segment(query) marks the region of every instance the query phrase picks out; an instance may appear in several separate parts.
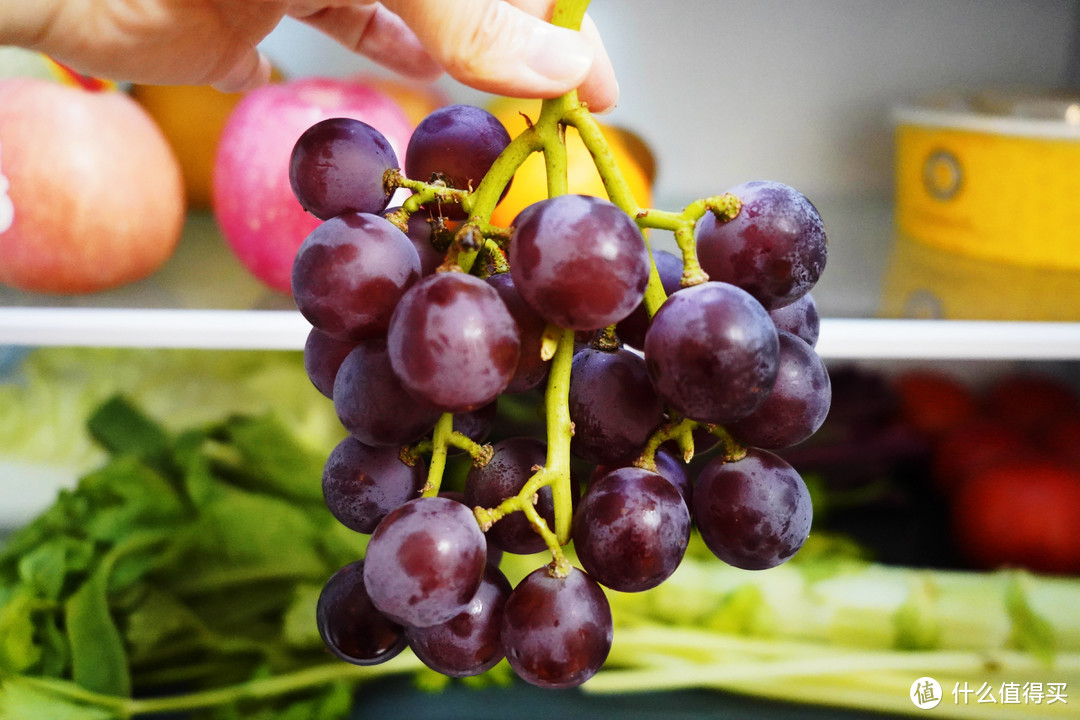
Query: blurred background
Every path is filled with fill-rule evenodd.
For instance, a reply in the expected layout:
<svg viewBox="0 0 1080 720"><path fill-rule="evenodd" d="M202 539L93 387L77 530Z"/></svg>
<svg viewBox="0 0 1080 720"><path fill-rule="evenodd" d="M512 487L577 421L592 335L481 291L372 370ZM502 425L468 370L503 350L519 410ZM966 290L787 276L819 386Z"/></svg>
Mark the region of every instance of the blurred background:
<svg viewBox="0 0 1080 720"><path fill-rule="evenodd" d="M1076 717L1075 704L1019 703L1017 708L962 708L948 693L957 683L1073 681L1080 692L1080 336L1080 0L684 0L670 3L595 0L591 9L620 79L621 103L599 122L626 132L619 156L653 206L671 210L752 179L792 184L819 207L829 236L829 266L813 294L822 319L818 349L833 377L833 410L816 437L783 453L805 476L815 498L815 540L804 565L761 582L705 569L650 605L627 605L627 617L762 640L789 640L814 657L855 649L894 653L935 648L971 652L974 664L947 677L942 717ZM340 436L330 405L310 387L299 356L309 327L264 268L289 262L287 251L255 268L225 220L226 200L248 199L236 213L301 238L308 219L265 221L282 192L248 184L237 168L259 168L277 142L288 149L286 101L237 112L249 98L201 88L117 87L106 82L104 91L129 95L163 131L184 172L182 190L142 178L147 189L170 198L180 221L157 266L110 286L77 291L0 278L0 525L9 532L27 523L106 457L83 429L94 408L116 392L125 392L171 431L236 413L278 412L308 446L321 452ZM288 19L263 44L276 65L275 85L326 77L367 88L361 107L397 102L408 131L427 110L452 101L477 104L514 119L517 108L444 78L430 88L411 85ZM757 685L707 677L676 700L699 717L840 717L916 711L906 694L920 667L917 657L848 696L833 697L795 670L794 704L738 699L742 694L776 698L787 676ZM414 692L415 678L381 684L354 716L468 717L473 709L540 707L534 695L477 694L455 683L445 704ZM32 77L72 89L94 84L31 54L0 47L0 106L10 78ZM566 711L623 717L670 717L672 695L601 702L570 694ZM0 180L16 185L13 145L0 121ZM1014 659L1061 657L1060 664L980 666L983 651ZM757 645L749 655L710 656L710 662L777 659ZM702 595L693 615L671 598ZM671 237L656 231L655 247L675 249ZM697 686L737 691L719 698ZM680 664L664 678L678 688ZM104 154L114 159L129 153L123 145ZM225 131L242 114L242 131Z"/></svg>
<svg viewBox="0 0 1080 720"><path fill-rule="evenodd" d="M811 199L841 196L888 198L892 187L892 109L929 91L1007 86L1055 87L1077 79L1077 4L1072 0L953 0L944 3L931 0L822 0L811 3L776 0L748 3L725 0L685 0L665 6L643 0L616 3L593 3L589 12L600 29L620 80L620 106L606 119L634 129L647 139L658 157L657 191L662 197L689 198L763 176L799 187ZM264 44L289 74L345 74L370 65L323 41L319 34L297 22L286 22ZM448 79L439 83L455 100L484 103L486 99Z"/></svg>

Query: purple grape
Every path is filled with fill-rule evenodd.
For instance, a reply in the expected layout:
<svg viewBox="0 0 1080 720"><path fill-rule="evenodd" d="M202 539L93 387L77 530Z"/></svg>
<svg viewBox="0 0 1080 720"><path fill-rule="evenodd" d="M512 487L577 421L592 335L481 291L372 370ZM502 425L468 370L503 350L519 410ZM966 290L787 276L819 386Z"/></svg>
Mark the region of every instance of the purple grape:
<svg viewBox="0 0 1080 720"><path fill-rule="evenodd" d="M546 320L561 327L577 330L595 330L625 319L642 300L650 271L649 253L641 233L633 219L609 201L582 195L563 195L537 202L521 211L514 221L508 256L515 285L523 298Z"/></svg>
<svg viewBox="0 0 1080 720"><path fill-rule="evenodd" d="M816 346L820 332L820 316L814 299L811 293L807 293L792 303L768 312L780 331L787 331L800 338L812 347Z"/></svg>
<svg viewBox="0 0 1080 720"><path fill-rule="evenodd" d="M662 445L656 452L654 456L657 474L670 482L681 495L688 508L691 508L693 486L692 479L688 473L687 466L674 451L670 451ZM625 465L596 465L590 476L590 485L605 475L622 467L633 467Z"/></svg>
<svg viewBox="0 0 1080 720"><path fill-rule="evenodd" d="M668 480L679 492L689 509L692 503L693 483L686 464L679 456L661 447L655 454L654 458L656 466L656 472L662 477ZM698 443L695 438L695 449L707 443ZM696 452L703 452L706 448L696 450Z"/></svg>
<svg viewBox="0 0 1080 720"><path fill-rule="evenodd" d="M762 403L747 416L725 428L741 443L765 449L779 449L793 446L811 437L820 427L828 414L831 401L831 388L829 375L824 362L806 342L790 333L781 331L779 335L779 372L772 390Z"/></svg>
<svg viewBox="0 0 1080 720"><path fill-rule="evenodd" d="M434 243L434 237L433 222L427 213L417 212L412 214L408 217L406 234L416 249L420 261L421 275L425 277L435 273L445 260L446 252L437 248ZM382 214L383 218L400 209L400 207L386 209Z"/></svg>
<svg viewBox="0 0 1080 720"><path fill-rule="evenodd" d="M520 678L535 686L558 689L579 686L599 671L609 653L613 636L613 624L609 603L600 585L582 570L572 566L566 578L553 577L546 566L529 573L512 591L505 605L501 637L508 662Z"/></svg>
<svg viewBox="0 0 1080 720"><path fill-rule="evenodd" d="M357 346L355 342L338 340L324 333L316 328L312 328L307 335L303 352L303 360L306 373L318 391L327 397L332 399L334 382L339 369L346 356Z"/></svg>
<svg viewBox="0 0 1080 720"><path fill-rule="evenodd" d="M714 458L701 470L694 490L693 519L705 543L718 558L735 567L750 570L768 569L784 562L799 550L809 535L812 519L812 507L809 493L799 474L785 461L768 451L750 448L743 459L729 463L721 456Z"/></svg>
<svg viewBox="0 0 1080 720"><path fill-rule="evenodd" d="M417 398L447 412L465 412L490 403L505 389L516 368L520 351L520 342L517 324L494 288L482 280L460 272L443 272L423 279L405 294L393 315L388 332L388 345L392 366L405 388Z"/></svg>
<svg viewBox="0 0 1080 720"><path fill-rule="evenodd" d="M340 568L325 584L317 602L316 623L323 641L328 650L341 659L357 665L372 665L384 662L399 654L407 645L404 628L385 617L374 607L365 588L363 576L364 561L360 560Z"/></svg>
<svg viewBox="0 0 1080 720"><path fill-rule="evenodd" d="M575 354L572 361L568 402L570 417L575 427L570 450L578 457L593 464L619 464L633 460L643 449L650 435L664 419L664 404L652 385L644 360L638 355L626 349L606 350L584 348Z"/></svg>
<svg viewBox="0 0 1080 720"><path fill-rule="evenodd" d="M469 105L456 104L442 107L429 114L416 127L409 141L405 158L405 172L408 178L425 182L440 180L450 187L463 190L475 190L496 159L509 144L511 139L506 129L496 117L484 109ZM457 203L441 205L431 213L453 219L464 219L465 213Z"/></svg>
<svg viewBox="0 0 1080 720"><path fill-rule="evenodd" d="M608 473L592 484L582 498L573 520L574 548L583 568L598 582L616 591L637 592L656 587L674 572L685 554L691 531L690 512L681 494L670 481L656 473L633 467L624 467Z"/></svg>
<svg viewBox="0 0 1080 720"><path fill-rule="evenodd" d="M378 213L385 209L391 197L383 182L385 172L398 166L398 160L389 142L379 131L364 122L350 118L331 118L316 123L302 134L292 150L289 167L290 181L294 194L304 209L323 220L350 212Z"/></svg>
<svg viewBox="0 0 1080 720"><path fill-rule="evenodd" d="M650 320L643 301L634 310L630 315L617 324L616 332L621 341L628 346L641 350L644 346L644 339ZM653 260L661 279L661 285L668 296L680 290L683 270L683 263L682 258L663 250L653 250Z"/></svg>
<svg viewBox="0 0 1080 720"><path fill-rule="evenodd" d="M644 354L649 373L658 392L678 412L693 420L724 425L746 416L768 396L778 372L779 346L777 330L761 304L743 290L727 283L707 282L680 291L671 296L657 312L646 336Z"/></svg>
<svg viewBox="0 0 1080 720"><path fill-rule="evenodd" d="M499 568L502 557L503 551L492 543L489 533L486 536L487 564ZM467 505L464 492L455 490L442 490L437 494L441 497L448 498L465 505L471 510L473 509Z"/></svg>
<svg viewBox="0 0 1080 720"><path fill-rule="evenodd" d="M520 393L539 387L547 378L551 362L541 359L542 337L547 325L546 321L522 299L514 284L511 273L499 273L488 277L487 282L495 288L518 325L521 342L521 351L515 372L506 389L510 393Z"/></svg>
<svg viewBox="0 0 1080 720"><path fill-rule="evenodd" d="M742 207L738 215L728 222L719 222L713 213L706 213L698 222L695 233L700 264L712 280L734 284L746 290L770 310L789 304L808 292L817 282L826 264L827 242L822 220L813 204L793 188L778 182L754 181L737 186L727 191L741 199Z"/></svg>
<svg viewBox="0 0 1080 720"><path fill-rule="evenodd" d="M493 444L493 456L484 466L471 468L467 474L464 492L464 503L470 507L494 508L509 497L516 496L535 472L533 468L545 464L547 448L545 442L532 437L517 437L503 440ZM544 540L535 530L522 512L515 512L497 521L485 534L494 546L515 554L529 554L542 551L546 546ZM538 494L537 511L552 528L554 521L554 504L550 487L542 487Z"/></svg>
<svg viewBox="0 0 1080 720"><path fill-rule="evenodd" d="M358 341L384 333L394 310L402 296L420 277L420 263L415 249L405 234L387 220L372 214L350 213L327 220L314 229L300 245L292 267L292 293L298 309L313 326L339 340Z"/></svg>
<svg viewBox="0 0 1080 720"><path fill-rule="evenodd" d="M359 533L370 534L387 514L408 501L420 497L427 478L425 463L420 459L412 467L401 461L399 447L374 448L363 444L351 437L346 437L337 444L328 457L322 476L322 488L327 507L335 518L345 526Z"/></svg>
<svg viewBox="0 0 1080 720"><path fill-rule="evenodd" d="M408 644L419 659L432 669L452 677L464 677L477 675L494 667L504 656L500 637L504 605L512 589L510 584L501 571L489 563L484 572L484 577L479 589L463 611L446 622L422 628L408 627L405 631Z"/></svg>
<svg viewBox="0 0 1080 720"><path fill-rule="evenodd" d="M401 505L382 520L370 538L365 557L364 580L369 595L376 608L388 617L404 625L423 627L445 622L466 609L480 586L486 564L486 540L471 511L459 502L444 497L422 497Z"/></svg>
<svg viewBox="0 0 1080 720"><path fill-rule="evenodd" d="M349 433L367 445L397 447L417 441L432 429L441 415L441 411L415 398L402 385L392 368L385 339L375 338L359 344L343 361L337 375L333 393L334 408L341 423Z"/></svg>

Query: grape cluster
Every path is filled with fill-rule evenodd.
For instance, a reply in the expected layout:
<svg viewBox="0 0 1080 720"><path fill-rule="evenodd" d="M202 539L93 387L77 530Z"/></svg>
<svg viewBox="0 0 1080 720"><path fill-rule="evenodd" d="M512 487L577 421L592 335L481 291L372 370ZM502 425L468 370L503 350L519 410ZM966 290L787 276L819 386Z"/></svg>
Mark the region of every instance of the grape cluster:
<svg viewBox="0 0 1080 720"><path fill-rule="evenodd" d="M573 104L555 121L540 121L514 140L490 113L459 104L437 110L418 125L401 163L377 130L355 119L326 119L307 130L295 145L289 174L298 202L323 221L298 248L291 283L296 306L312 326L303 357L314 386L331 400L348 435L329 455L322 478L325 501L336 520L369 538L365 556L330 577L318 602L317 623L330 652L358 665L383 662L408 646L429 667L453 677L479 674L505 658L520 677L543 688L579 686L600 669L613 641L613 621L604 588L631 593L656 587L679 567L694 527L717 557L740 568L767 569L791 557L808 537L812 512L808 490L794 469L772 451L804 441L821 425L830 405L830 379L815 349L819 318L810 291L825 265L826 240L820 216L807 199L785 184L751 182L673 213L624 206L596 197L557 193L524 209L507 229L487 222L521 158L534 151L550 152L551 129L573 122L587 142L597 142L588 113ZM496 421L499 397L530 392L544 399L546 433L484 444ZM513 587L498 566L503 553L531 554L547 550L552 557ZM460 492L440 487L448 454L468 452L474 461ZM643 228L673 229L682 254L650 249ZM581 488L570 460L596 468ZM402 205L388 209L395 191L409 191ZM694 477L688 464L695 455L706 460ZM617 171L608 170L617 197Z"/></svg>

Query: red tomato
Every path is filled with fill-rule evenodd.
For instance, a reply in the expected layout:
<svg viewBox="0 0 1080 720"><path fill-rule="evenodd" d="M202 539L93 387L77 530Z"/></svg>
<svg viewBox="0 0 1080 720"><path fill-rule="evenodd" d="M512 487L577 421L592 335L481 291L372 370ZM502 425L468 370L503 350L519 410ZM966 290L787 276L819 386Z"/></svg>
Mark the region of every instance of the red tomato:
<svg viewBox="0 0 1080 720"><path fill-rule="evenodd" d="M936 437L953 428L974 415L977 404L974 393L965 386L945 373L926 369L915 369L902 373L893 381L900 402L899 411L900 419L911 427L932 437Z"/></svg>
<svg viewBox="0 0 1080 720"><path fill-rule="evenodd" d="M1076 468L1080 468L1080 415L1080 411L1056 419L1045 431L1041 439L1042 446L1051 454Z"/></svg>
<svg viewBox="0 0 1080 720"><path fill-rule="evenodd" d="M1030 454L1034 449L1025 434L1015 427L990 417L974 417L944 433L934 447L932 463L933 481L946 494L954 492L972 476L986 469L1010 459Z"/></svg>
<svg viewBox="0 0 1080 720"><path fill-rule="evenodd" d="M1027 374L1011 374L1003 376L988 389L986 397L988 413L1030 432L1040 432L1060 418L1080 411L1080 405L1075 388L1060 378L1031 373Z"/></svg>
<svg viewBox="0 0 1080 720"><path fill-rule="evenodd" d="M1033 571L1058 574L1080 573L1080 470L1045 460L1033 459L1007 462L986 469L972 477L959 491L952 506L953 531L958 550L975 566L985 568L1008 566L1025 568Z"/></svg>

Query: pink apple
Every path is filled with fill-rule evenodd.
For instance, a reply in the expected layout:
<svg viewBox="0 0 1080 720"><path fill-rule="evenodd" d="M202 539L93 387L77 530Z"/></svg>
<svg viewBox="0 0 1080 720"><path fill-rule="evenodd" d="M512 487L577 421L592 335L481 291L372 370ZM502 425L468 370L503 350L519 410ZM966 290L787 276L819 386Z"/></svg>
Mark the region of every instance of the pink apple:
<svg viewBox="0 0 1080 720"><path fill-rule="evenodd" d="M186 212L180 167L161 131L146 112L127 95L116 91L94 92L37 78L0 79L0 282L26 291L61 294L85 294L115 287L149 276L170 258L180 238Z"/></svg>
<svg viewBox="0 0 1080 720"><path fill-rule="evenodd" d="M263 87L249 93L233 110L220 138L215 160L213 202L215 215L225 239L246 268L269 287L289 294L292 261L302 241L321 221L304 211L291 190L288 169L292 149L301 134L318 121L334 117L350 117L367 123L384 133L401 162L413 127L402 109L388 95L367 85L336 78L305 78Z"/></svg>

